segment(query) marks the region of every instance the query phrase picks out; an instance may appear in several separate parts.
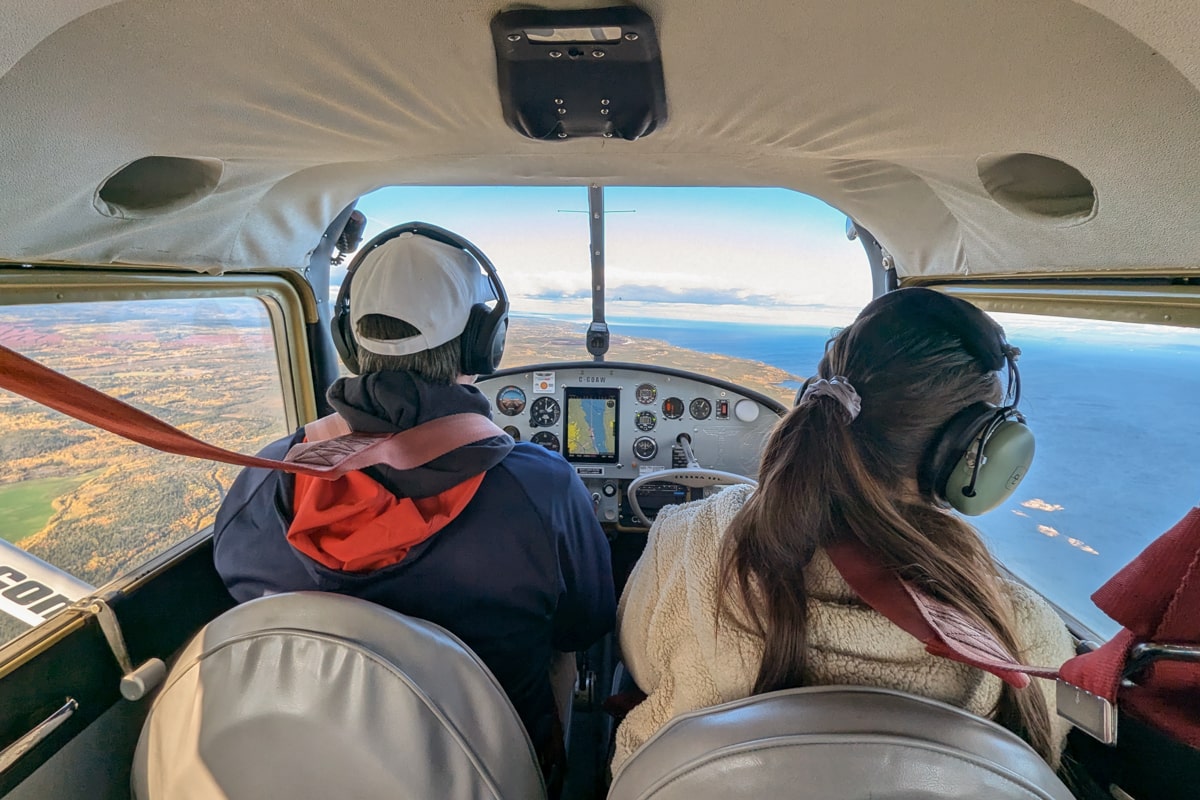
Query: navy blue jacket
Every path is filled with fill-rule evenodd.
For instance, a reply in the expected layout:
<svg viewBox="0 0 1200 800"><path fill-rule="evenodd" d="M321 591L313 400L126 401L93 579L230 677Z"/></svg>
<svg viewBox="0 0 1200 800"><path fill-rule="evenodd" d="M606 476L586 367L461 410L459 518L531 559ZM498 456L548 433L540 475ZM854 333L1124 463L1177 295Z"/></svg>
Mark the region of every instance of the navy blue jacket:
<svg viewBox="0 0 1200 800"><path fill-rule="evenodd" d="M248 467L235 481L215 518L214 564L232 595L240 602L276 592L322 590L355 596L446 627L462 639L489 667L507 693L536 743L554 709L547 675L553 652L583 650L614 628L615 601L608 543L594 515L591 497L569 464L559 455L536 445L497 437L452 452L420 468L404 472L374 466L366 472L396 495L417 498L435 495L486 469L482 484L461 514L430 538L412 548L400 563L367 573L347 573L325 567L293 548L285 538L292 518L293 476L280 472ZM388 372L340 380L329 391L329 400L355 431L395 432L441 416L468 411L490 415L487 401L475 386L430 384L406 373ZM303 431L265 447L262 456L279 459L303 437Z"/></svg>

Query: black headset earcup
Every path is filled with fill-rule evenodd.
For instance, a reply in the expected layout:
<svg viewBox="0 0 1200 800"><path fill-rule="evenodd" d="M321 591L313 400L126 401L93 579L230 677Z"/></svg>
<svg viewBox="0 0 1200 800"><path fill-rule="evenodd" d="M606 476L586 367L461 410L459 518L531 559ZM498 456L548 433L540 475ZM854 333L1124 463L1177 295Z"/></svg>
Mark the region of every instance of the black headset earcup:
<svg viewBox="0 0 1200 800"><path fill-rule="evenodd" d="M507 314L502 310L492 309L482 303L477 303L471 309L466 326L462 335L462 370L464 375L488 375L494 373L498 367L503 354L507 327Z"/></svg>
<svg viewBox="0 0 1200 800"><path fill-rule="evenodd" d="M490 362L492 366L492 372L499 368L503 356L506 340L508 324L506 313L493 328L493 331L489 338L491 349Z"/></svg>
<svg viewBox="0 0 1200 800"><path fill-rule="evenodd" d="M797 391L794 398L793 407L798 406L803 398L804 394L812 383L818 376L814 374L814 375L805 380L801 387Z"/></svg>
<svg viewBox="0 0 1200 800"><path fill-rule="evenodd" d="M361 370L358 358L358 351L356 342L350 327L351 325L349 311L339 304L331 321L331 337L336 350L343 363L352 374L360 374Z"/></svg>

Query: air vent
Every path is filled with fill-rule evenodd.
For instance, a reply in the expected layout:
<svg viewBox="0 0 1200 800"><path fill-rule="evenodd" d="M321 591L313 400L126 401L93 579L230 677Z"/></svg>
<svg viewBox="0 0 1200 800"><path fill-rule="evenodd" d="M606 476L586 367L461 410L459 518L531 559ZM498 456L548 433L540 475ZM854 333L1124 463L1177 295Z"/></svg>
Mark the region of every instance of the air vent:
<svg viewBox="0 0 1200 800"><path fill-rule="evenodd" d="M1063 226L1078 225L1091 219L1096 214L1096 196L1094 186L1079 170L1058 159L1031 153L995 154L982 157L977 162L979 176L984 188L997 203L1017 216L1033 221Z"/></svg>
<svg viewBox="0 0 1200 800"><path fill-rule="evenodd" d="M217 188L224 167L220 160L163 156L148 156L129 163L109 177L100 187L96 196L95 207L104 215L117 218L144 218L168 213L188 206L210 195Z"/></svg>

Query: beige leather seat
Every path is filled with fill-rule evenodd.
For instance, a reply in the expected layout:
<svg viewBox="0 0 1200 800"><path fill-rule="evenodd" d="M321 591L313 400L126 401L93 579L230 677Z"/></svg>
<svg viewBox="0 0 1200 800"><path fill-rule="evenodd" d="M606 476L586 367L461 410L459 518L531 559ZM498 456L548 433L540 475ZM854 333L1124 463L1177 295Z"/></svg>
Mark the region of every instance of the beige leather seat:
<svg viewBox="0 0 1200 800"><path fill-rule="evenodd" d="M993 723L946 704L894 691L861 687L812 687L765 694L677 717L635 752L614 778L608 800L695 800L782 797L798 800L967 800L1072 800L1072 795L1035 751L1010 732Z"/></svg>
<svg viewBox="0 0 1200 800"><path fill-rule="evenodd" d="M133 789L137 800L231 800L359 798L542 798L545 791L531 744L511 703L486 667L458 639L444 629L354 598L324 593L298 593L263 598L236 607L207 625L185 648L151 708L135 754Z"/></svg>

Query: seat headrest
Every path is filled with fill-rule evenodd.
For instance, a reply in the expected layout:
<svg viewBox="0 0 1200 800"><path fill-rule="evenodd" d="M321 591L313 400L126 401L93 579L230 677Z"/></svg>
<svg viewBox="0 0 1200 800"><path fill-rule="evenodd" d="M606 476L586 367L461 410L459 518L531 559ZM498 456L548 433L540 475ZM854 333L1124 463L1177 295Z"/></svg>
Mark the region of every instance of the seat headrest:
<svg viewBox="0 0 1200 800"><path fill-rule="evenodd" d="M786 797L798 800L835 800L867 797L880 800L946 800L987 797L991 800L1072 800L1072 795L1035 751L1008 730L955 707L900 692L862 687L808 687L765 694L676 717L632 755L615 777L607 800L711 800L733 798Z"/></svg>
<svg viewBox="0 0 1200 800"><path fill-rule="evenodd" d="M299 593L267 597L240 605L210 623L188 644L174 665L146 720L135 756L133 787L136 800L236 800L282 796L295 800L338 797L540 798L544 790L534 751L515 710L490 672L462 642L439 626L405 616L361 600L328 593Z"/></svg>

